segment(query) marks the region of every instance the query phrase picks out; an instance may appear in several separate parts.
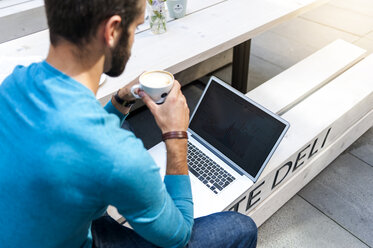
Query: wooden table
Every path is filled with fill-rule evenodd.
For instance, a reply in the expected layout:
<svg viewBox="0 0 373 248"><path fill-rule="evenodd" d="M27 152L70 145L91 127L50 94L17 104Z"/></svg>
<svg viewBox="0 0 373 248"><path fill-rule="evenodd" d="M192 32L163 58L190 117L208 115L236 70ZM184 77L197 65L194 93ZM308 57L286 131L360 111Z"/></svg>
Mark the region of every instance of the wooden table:
<svg viewBox="0 0 373 248"><path fill-rule="evenodd" d="M168 31L161 35L153 35L149 29L136 34L134 46L132 50L132 57L127 65L125 73L116 78L109 78L100 88L96 97L103 103L107 102L112 94L135 78L145 70L156 68L168 70L172 73L178 73L211 57L234 47L233 72L233 86L246 93L246 91L250 45L250 39L271 28L328 1L325 0L227 0L223 1L211 0L189 0L198 1L200 6L208 1L207 7L191 12L185 17L168 23ZM41 56L46 57L49 45L49 38L47 30L4 43L0 45L0 56ZM211 5L211 1L218 2Z"/></svg>

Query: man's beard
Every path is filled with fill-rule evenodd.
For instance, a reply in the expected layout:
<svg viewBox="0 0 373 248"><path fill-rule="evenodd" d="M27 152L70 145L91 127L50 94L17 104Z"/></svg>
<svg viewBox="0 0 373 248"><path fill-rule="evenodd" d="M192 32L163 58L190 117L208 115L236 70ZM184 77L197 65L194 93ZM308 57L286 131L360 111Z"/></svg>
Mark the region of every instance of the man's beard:
<svg viewBox="0 0 373 248"><path fill-rule="evenodd" d="M112 77L116 77L122 74L128 61L130 57L130 50L128 47L128 36L123 33L122 33L119 41L117 45L113 48L111 52L112 56L111 63L111 67L109 71L105 72L105 74Z"/></svg>

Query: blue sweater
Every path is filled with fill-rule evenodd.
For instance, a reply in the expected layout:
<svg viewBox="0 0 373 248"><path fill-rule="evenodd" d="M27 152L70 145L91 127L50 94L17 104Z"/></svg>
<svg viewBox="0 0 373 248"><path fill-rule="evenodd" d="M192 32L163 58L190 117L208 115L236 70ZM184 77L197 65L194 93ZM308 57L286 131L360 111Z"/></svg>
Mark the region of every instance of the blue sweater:
<svg viewBox="0 0 373 248"><path fill-rule="evenodd" d="M46 61L25 67L17 66L13 72L0 86L0 247L91 247L90 226L92 220L101 216L109 205L114 205L140 235L159 246L170 247L180 247L185 245L189 240L193 223L193 207L189 176L166 176L163 183L158 168L140 141L130 132L120 128L120 122L125 117L116 110L110 102L104 109L89 89L51 66Z"/></svg>

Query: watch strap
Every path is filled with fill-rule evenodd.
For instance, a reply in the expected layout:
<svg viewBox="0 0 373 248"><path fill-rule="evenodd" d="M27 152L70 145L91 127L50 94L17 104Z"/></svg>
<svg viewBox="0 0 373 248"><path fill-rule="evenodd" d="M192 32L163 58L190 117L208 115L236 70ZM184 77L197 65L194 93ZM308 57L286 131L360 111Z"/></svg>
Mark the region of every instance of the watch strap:
<svg viewBox="0 0 373 248"><path fill-rule="evenodd" d="M164 141L168 139L188 139L188 135L186 131L172 131L170 132L169 132L162 134L162 140Z"/></svg>
<svg viewBox="0 0 373 248"><path fill-rule="evenodd" d="M128 101L121 98L120 98L118 94L119 90L118 91L114 96L114 97L118 104L119 104L125 107L131 107L136 101L137 100Z"/></svg>

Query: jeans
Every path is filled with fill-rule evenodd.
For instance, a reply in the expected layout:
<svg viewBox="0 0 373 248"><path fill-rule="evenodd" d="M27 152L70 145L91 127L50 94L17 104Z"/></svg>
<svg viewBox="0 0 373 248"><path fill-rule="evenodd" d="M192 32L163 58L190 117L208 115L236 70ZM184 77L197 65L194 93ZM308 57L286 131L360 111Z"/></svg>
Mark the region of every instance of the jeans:
<svg viewBox="0 0 373 248"><path fill-rule="evenodd" d="M256 225L250 217L234 212L222 212L195 219L190 241L187 245L188 248L252 248L256 247L257 237L257 229ZM157 247L142 238L131 229L128 228L121 225L109 216L104 216L92 222L93 248L117 248L121 247L130 248L136 247L140 248Z"/></svg>

